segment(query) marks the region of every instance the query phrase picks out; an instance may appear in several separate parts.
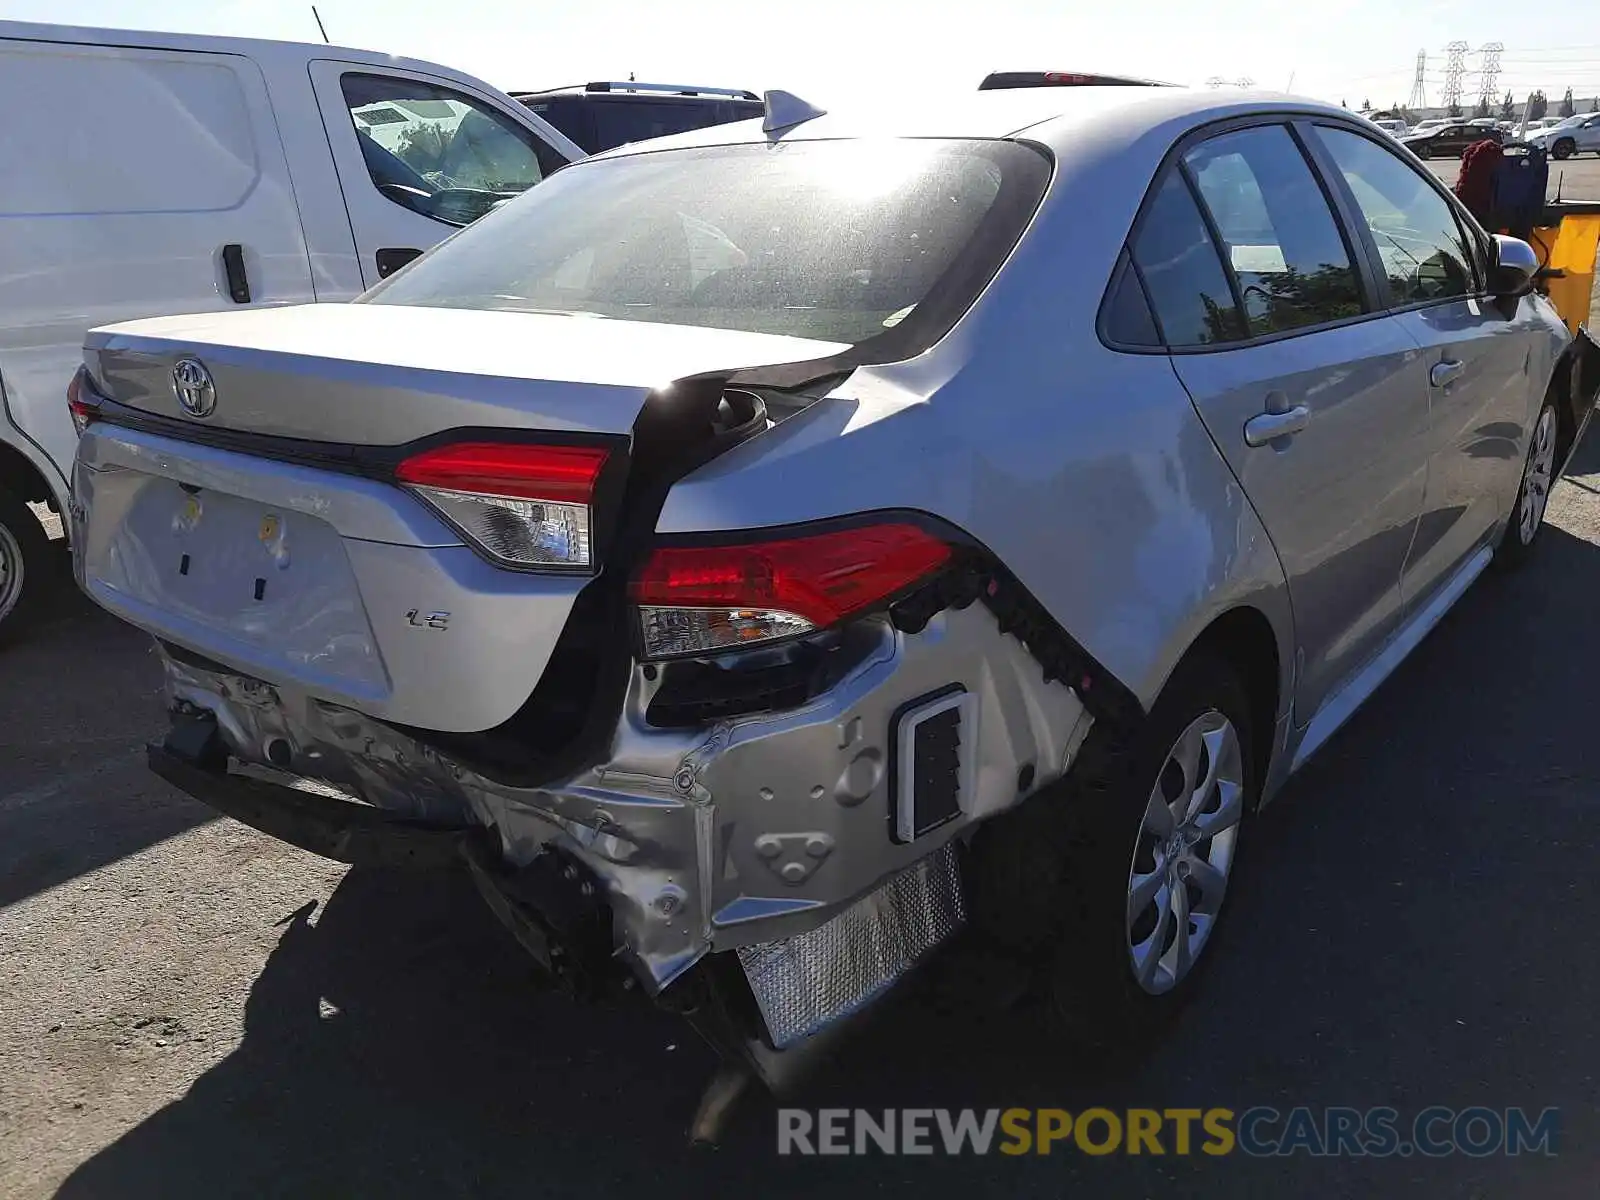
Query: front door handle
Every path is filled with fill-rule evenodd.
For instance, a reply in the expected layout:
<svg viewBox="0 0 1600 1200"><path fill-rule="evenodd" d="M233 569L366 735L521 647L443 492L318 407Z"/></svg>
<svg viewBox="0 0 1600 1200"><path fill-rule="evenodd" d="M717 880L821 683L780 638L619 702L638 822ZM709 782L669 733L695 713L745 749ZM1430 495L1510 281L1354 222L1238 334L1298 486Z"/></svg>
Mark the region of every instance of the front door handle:
<svg viewBox="0 0 1600 1200"><path fill-rule="evenodd" d="M1465 368L1464 363L1458 360L1443 360L1433 365L1430 371L1430 382L1434 387L1443 388L1460 376Z"/></svg>
<svg viewBox="0 0 1600 1200"><path fill-rule="evenodd" d="M1301 404L1282 411L1265 411L1249 419L1244 426L1245 442L1252 447L1260 447L1276 439L1302 431L1309 422L1312 413L1308 406Z"/></svg>

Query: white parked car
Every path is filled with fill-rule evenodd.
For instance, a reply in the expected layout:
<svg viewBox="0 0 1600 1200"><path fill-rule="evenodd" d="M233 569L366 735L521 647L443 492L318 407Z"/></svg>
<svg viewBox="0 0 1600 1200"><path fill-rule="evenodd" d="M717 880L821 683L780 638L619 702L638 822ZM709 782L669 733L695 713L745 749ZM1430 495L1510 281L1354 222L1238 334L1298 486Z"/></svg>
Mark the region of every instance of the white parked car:
<svg viewBox="0 0 1600 1200"><path fill-rule="evenodd" d="M1404 121L1397 118L1372 118L1372 124L1396 137L1405 136L1410 130L1410 126Z"/></svg>
<svg viewBox="0 0 1600 1200"><path fill-rule="evenodd" d="M0 124L0 265L0 635L17 630L43 597L45 534L26 504L44 502L65 515L75 437L64 398L89 327L132 318L352 298L505 197L518 193L584 152L524 106L480 80L434 64L332 46L0 22L0 110L28 116Z"/></svg>

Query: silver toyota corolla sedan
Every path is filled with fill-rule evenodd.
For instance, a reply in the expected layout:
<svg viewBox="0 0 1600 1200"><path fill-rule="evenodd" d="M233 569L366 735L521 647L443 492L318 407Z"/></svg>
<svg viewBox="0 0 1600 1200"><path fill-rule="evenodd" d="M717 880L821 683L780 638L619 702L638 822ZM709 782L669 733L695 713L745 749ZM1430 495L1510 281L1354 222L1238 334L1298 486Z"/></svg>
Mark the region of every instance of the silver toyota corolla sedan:
<svg viewBox="0 0 1600 1200"><path fill-rule="evenodd" d="M1600 348L1562 328L1524 243L1490 236L1393 140L1341 109L1291 99L1161 88L999 90L897 113L827 114L775 93L766 119L638 145L567 168L351 303L135 322L92 332L72 404L81 429L73 517L77 576L93 599L159 639L173 723L150 763L178 787L263 830L342 861L466 867L523 944L575 993L634 992L689 1014L731 1059L774 1082L965 924L1038 971L1074 1034L1113 1044L1145 1036L1188 994L1203 964L1255 811L1345 720L1491 563L1516 564L1537 545L1548 491L1586 425L1600 379Z"/></svg>

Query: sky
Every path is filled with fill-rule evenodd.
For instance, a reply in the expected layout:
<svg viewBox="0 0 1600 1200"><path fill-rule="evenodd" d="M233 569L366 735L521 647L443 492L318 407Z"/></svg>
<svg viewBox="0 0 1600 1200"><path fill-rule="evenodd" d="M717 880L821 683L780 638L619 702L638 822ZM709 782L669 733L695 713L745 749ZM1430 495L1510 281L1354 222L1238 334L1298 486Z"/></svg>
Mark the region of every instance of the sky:
<svg viewBox="0 0 1600 1200"><path fill-rule="evenodd" d="M790 90L826 107L877 88L967 91L996 69L1087 70L1128 73L1198 86L1218 77L1359 106L1368 99L1377 107L1408 99L1418 50L1428 51L1427 94L1437 104L1444 87L1447 43L1459 39L1475 49L1498 39L1505 47L1499 93L1543 88L1554 100L1570 85L1579 98L1600 94L1600 25L1593 45L1563 45L1561 31L1575 27L1559 17L1524 24L1499 0L1347 0L1338 7L1280 0L1163 1L1089 4L1083 0L806 0L794 4L739 0L316 0L333 43L432 60L476 75L508 91L635 76L641 81ZM283 0L0 0L0 19L320 41L309 3ZM1465 94L1476 101L1483 54L1466 57Z"/></svg>

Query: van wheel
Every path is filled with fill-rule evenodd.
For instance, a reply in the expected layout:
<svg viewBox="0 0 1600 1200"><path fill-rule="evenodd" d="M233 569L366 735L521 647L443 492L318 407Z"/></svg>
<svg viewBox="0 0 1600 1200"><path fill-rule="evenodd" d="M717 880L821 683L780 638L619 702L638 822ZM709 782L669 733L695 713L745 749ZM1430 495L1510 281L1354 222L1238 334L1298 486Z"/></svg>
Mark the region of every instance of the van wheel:
<svg viewBox="0 0 1600 1200"><path fill-rule="evenodd" d="M0 642L19 633L39 610L50 577L49 542L41 524L26 504L8 492L0 491Z"/></svg>
<svg viewBox="0 0 1600 1200"><path fill-rule="evenodd" d="M1425 143L1416 147L1414 152L1420 159L1425 160L1431 159L1433 154L1432 147Z"/></svg>
<svg viewBox="0 0 1600 1200"><path fill-rule="evenodd" d="M1574 140L1570 138L1563 138L1555 143L1551 150L1552 157L1558 160L1564 160L1572 156L1576 148Z"/></svg>

